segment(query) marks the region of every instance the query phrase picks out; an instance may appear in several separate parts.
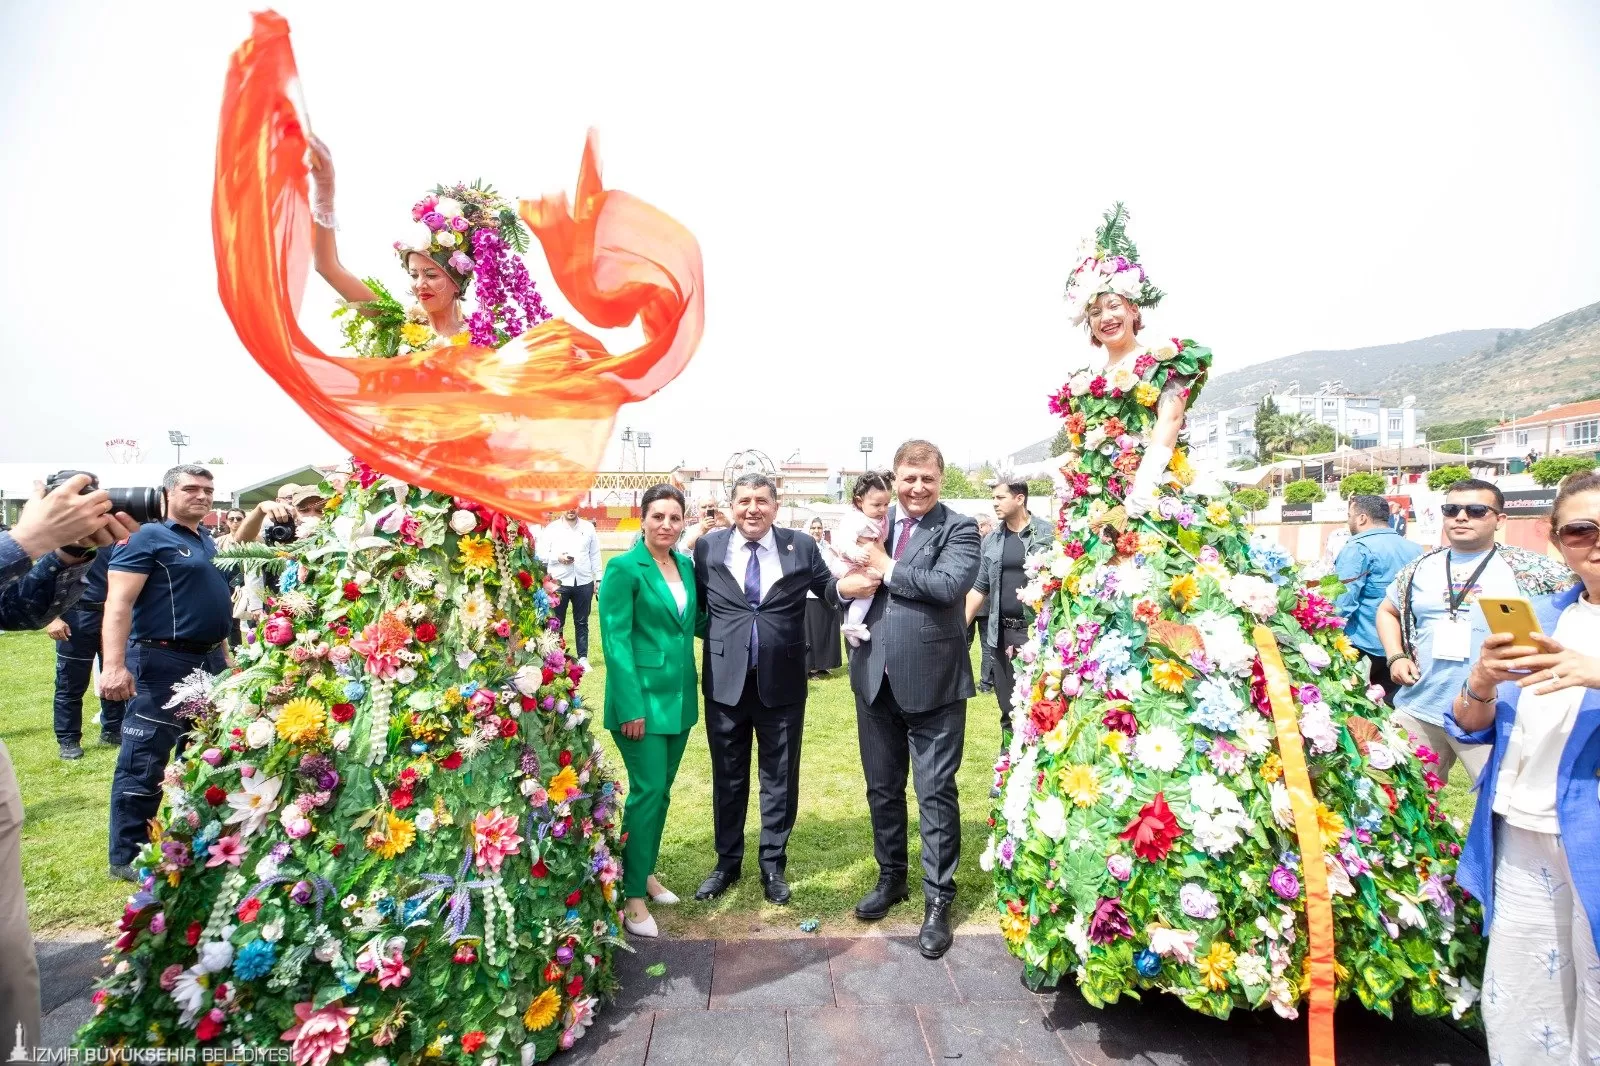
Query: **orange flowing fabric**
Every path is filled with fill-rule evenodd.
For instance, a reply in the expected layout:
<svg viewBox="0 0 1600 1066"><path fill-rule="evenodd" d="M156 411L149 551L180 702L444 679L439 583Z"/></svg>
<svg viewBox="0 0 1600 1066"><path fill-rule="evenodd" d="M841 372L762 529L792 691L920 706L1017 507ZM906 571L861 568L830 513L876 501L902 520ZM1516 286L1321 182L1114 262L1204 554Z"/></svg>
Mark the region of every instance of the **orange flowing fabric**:
<svg viewBox="0 0 1600 1066"><path fill-rule="evenodd" d="M1335 946L1333 912L1314 794L1311 785L1288 675L1274 635L1266 625L1256 625L1252 634L1262 663L1277 736L1277 743L1299 843L1305 890L1308 943L1307 964L1310 980L1308 1003L1309 1063L1313 1066L1332 1066L1335 1062L1333 1018L1336 1001Z"/></svg>
<svg viewBox="0 0 1600 1066"><path fill-rule="evenodd" d="M559 195L520 203L520 213L542 245L558 286L580 316L600 328L640 322L646 341L633 351L612 355L596 338L558 318L533 327L497 350L462 345L384 360L324 354L296 322L311 259L312 223L307 191L307 126L296 102L299 84L286 20L270 12L254 15L253 33L232 56L221 113L213 202L213 231L220 297L245 348L326 432L374 467L426 488L463 496L526 520L576 502L591 486L620 405L646 398L671 381L688 364L703 331L702 263L697 241L676 221L634 197L602 187L592 132L583 153L575 200Z"/></svg>

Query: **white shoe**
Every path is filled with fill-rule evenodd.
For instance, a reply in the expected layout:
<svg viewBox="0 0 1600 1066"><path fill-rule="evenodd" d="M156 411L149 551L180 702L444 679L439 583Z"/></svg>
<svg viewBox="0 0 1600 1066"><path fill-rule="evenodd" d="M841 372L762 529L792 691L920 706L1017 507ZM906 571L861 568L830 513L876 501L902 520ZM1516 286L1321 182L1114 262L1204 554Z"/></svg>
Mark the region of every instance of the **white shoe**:
<svg viewBox="0 0 1600 1066"><path fill-rule="evenodd" d="M650 902L661 905L675 905L681 902L680 898L673 892L668 889L664 889L658 894L653 894L649 896Z"/></svg>
<svg viewBox="0 0 1600 1066"><path fill-rule="evenodd" d="M653 939L659 937L659 929L653 916L646 918L642 923L635 923L624 914L623 919L624 928L629 933L640 937Z"/></svg>
<svg viewBox="0 0 1600 1066"><path fill-rule="evenodd" d="M585 673L590 672L590 665L587 657L578 658L578 664Z"/></svg>

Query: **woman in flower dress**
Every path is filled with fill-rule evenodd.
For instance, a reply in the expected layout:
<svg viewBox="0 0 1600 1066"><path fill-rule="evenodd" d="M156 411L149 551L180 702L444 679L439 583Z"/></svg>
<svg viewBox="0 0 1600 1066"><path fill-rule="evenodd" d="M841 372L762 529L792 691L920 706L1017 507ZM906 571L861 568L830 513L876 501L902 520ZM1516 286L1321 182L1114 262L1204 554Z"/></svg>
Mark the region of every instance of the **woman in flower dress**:
<svg viewBox="0 0 1600 1066"><path fill-rule="evenodd" d="M1180 430L1208 372L1212 353L1191 341L1141 342L1142 313L1163 296L1143 274L1119 203L1081 254L1066 294L1075 324L1087 323L1093 356L1050 401L1071 435L1056 541L1048 554L1029 558L1026 597L1037 617L1018 661L1013 743L996 766L998 794L982 866L993 873L1003 933L1036 989L1073 973L1085 998L1098 1005L1149 989L1174 993L1193 1009L1222 1017L1240 1006L1295 1017L1307 984L1307 888L1292 796L1253 627L1269 627L1291 679L1292 706L1306 750L1316 828L1324 855L1335 937L1337 990L1387 1014L1401 1000L1421 1014L1468 1011L1481 967L1478 907L1464 903L1453 876L1459 838L1437 809L1436 756L1393 725L1355 668L1356 655L1331 607L1334 587L1304 587L1287 552L1251 538L1243 510L1226 495L1195 492Z"/></svg>
<svg viewBox="0 0 1600 1066"><path fill-rule="evenodd" d="M582 1037L601 998L615 990L621 793L603 759L578 688L583 672L549 624L554 594L518 521L467 500L422 490L355 460L314 532L282 552L246 545L231 554L289 564L253 645L240 651L242 670L213 686L196 677L186 705L204 739L167 777L163 824L138 861L143 882L123 918L116 971L95 994L97 1012L78 1042L289 1046L299 1066L340 1061L542 1059ZM515 212L487 187L438 188L413 206L411 236L396 245L417 306L407 311L375 280L363 281L341 266L334 237L332 157L313 137L315 267L345 300L348 347L379 360L468 342L493 348L549 316L514 250L523 237ZM478 309L464 315L461 299L475 286Z"/></svg>

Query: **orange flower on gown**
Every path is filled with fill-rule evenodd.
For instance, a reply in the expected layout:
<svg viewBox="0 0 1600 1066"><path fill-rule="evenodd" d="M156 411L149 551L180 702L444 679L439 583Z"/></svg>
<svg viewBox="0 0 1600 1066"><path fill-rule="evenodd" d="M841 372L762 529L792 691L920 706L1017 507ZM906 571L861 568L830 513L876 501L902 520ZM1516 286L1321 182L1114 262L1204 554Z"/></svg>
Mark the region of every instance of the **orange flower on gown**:
<svg viewBox="0 0 1600 1066"><path fill-rule="evenodd" d="M703 333L703 271L698 243L679 223L629 194L602 187L593 134L585 146L574 201L560 195L520 202L520 213L543 247L556 283L576 311L596 327L615 328L639 321L646 340L637 348L614 355L590 334L558 318L534 327L496 350L460 345L384 360L325 354L302 332L296 319L310 265L312 222L307 192L306 131L297 103L298 81L286 20L270 12L255 15L252 35L232 56L220 122L212 211L219 294L242 342L256 360L325 431L371 465L429 489L460 495L523 518L573 503L590 487L619 407L651 396L683 370Z"/></svg>

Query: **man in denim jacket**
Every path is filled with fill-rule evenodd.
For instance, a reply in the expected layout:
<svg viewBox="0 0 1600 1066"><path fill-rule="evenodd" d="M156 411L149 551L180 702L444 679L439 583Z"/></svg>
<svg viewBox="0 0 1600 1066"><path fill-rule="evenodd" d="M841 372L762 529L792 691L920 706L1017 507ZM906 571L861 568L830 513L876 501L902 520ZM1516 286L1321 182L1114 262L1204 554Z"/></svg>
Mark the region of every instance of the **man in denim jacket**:
<svg viewBox="0 0 1600 1066"><path fill-rule="evenodd" d="M1391 680L1376 623L1377 614L1388 588L1403 567L1422 555L1421 548L1402 537L1389 526L1389 503L1382 496L1356 495L1349 500L1348 523L1352 536L1335 560L1335 572L1347 588L1335 605L1346 620L1346 636L1366 659L1371 683L1381 685L1391 705L1398 686Z"/></svg>

